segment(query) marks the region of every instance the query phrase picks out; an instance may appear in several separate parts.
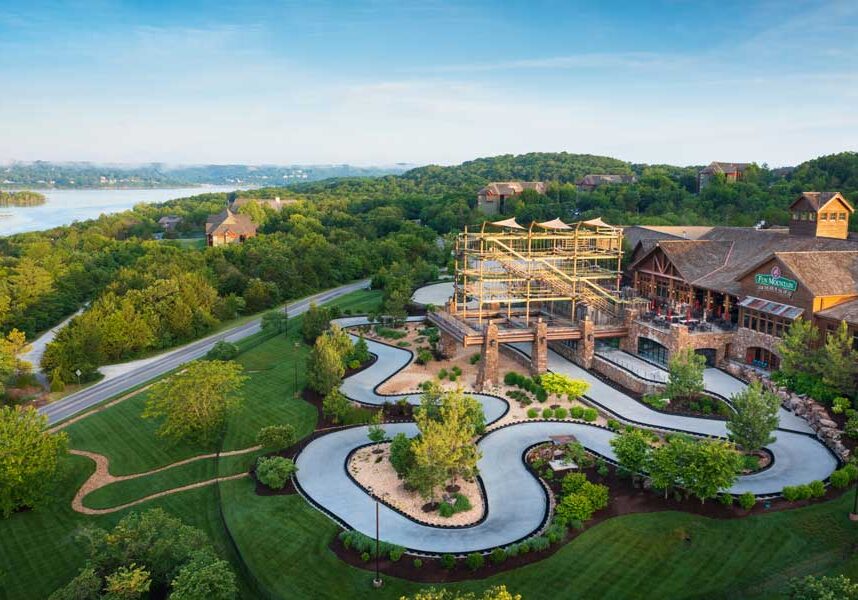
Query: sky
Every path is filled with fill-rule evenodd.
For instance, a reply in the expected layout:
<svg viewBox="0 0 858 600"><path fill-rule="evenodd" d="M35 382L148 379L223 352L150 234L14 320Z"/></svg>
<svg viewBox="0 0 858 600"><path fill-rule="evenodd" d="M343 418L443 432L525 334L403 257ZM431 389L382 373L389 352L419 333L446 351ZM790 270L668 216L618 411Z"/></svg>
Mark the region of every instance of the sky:
<svg viewBox="0 0 858 600"><path fill-rule="evenodd" d="M115 1L0 0L0 160L280 164L347 163L359 165L453 164L478 157L538 151L588 153L647 163L703 164L716 160L791 165L820 155L858 149L858 1L762 1L569 2L371 1Z"/></svg>

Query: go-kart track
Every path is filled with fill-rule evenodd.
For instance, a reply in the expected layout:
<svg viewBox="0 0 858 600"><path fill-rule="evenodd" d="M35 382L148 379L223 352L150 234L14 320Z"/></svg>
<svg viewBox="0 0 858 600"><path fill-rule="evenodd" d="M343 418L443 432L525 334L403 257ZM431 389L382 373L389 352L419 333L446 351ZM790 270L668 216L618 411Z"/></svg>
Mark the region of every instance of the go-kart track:
<svg viewBox="0 0 858 600"><path fill-rule="evenodd" d="M492 430L478 441L482 454L478 466L486 500L486 514L480 522L467 527L440 527L419 523L383 504L380 508L380 534L382 539L416 552L462 554L511 544L538 531L546 521L549 507L546 490L526 469L523 459L526 449L555 435L573 435L589 450L610 460L616 459L609 443L616 433L601 427L578 422L534 420L512 424ZM300 491L318 508L341 523L371 536L375 535L375 499L352 480L347 471L347 461L353 451L367 444L367 427L354 427L326 434L310 442L297 457L298 472L296 478ZM738 494L749 491L760 497L779 494L784 486L826 479L839 464L833 454L812 434L800 432L792 421L789 429L777 429L775 442L767 447L775 459L769 467L755 474L739 477L729 492ZM664 431L679 431L698 436L727 437L725 421L667 414L655 411L610 386L554 352L549 352L548 370L586 380L591 386L586 399L626 423ZM340 389L352 400L373 406L406 397L413 404L419 404L419 394L384 396L377 393L378 386L408 365L412 358L411 351L368 340L369 350L379 358L372 366L346 379ZM505 399L483 394L471 394L483 404L487 423L491 424L503 417L509 407ZM729 397L742 382L724 374L720 377L707 378L707 389ZM384 424L389 438L400 432L412 436L418 433L415 423ZM348 317L337 322L345 328L368 324L364 317ZM530 349L525 343L515 349L528 354Z"/></svg>

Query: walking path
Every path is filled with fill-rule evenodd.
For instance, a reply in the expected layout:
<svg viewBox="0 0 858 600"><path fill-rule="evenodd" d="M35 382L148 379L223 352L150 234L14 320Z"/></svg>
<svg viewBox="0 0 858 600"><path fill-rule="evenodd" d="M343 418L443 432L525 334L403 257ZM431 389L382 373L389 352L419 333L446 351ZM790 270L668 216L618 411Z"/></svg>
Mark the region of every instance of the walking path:
<svg viewBox="0 0 858 600"><path fill-rule="evenodd" d="M537 531L548 514L548 499L542 485L525 469L522 453L531 445L545 441L552 435L571 434L590 450L611 460L615 458L609 443L616 434L600 427L569 421L530 421L499 428L485 435L478 443L483 455L478 464L487 499L487 517L477 524L460 528L442 528L420 524L382 504L379 509L380 527L384 539L412 550L434 553L466 553L510 544ZM320 509L339 521L368 535L375 535L375 500L347 476L347 457L355 449L368 443L366 426L328 433L310 442L297 457L298 472L295 478L301 492ZM752 475L739 477L729 492L737 494L749 491L758 495L777 495L784 486L825 479L838 466L835 457L813 436L778 429L776 442L769 446L775 460L768 469ZM725 437L726 431L724 421L664 414L653 410L620 392L555 353L549 352L549 370L587 380L591 384L588 399L624 421L658 429L683 431L696 435ZM373 366L349 378L343 385L342 391L353 400L376 405L397 398L377 395L376 387L408 364L411 352L367 339L370 351L380 357ZM506 412L499 408L500 399L480 394L474 394L485 406L487 424L496 420ZM414 423L384 425L390 437L400 432L416 436L417 429ZM361 317L340 320L343 327L367 323ZM530 344L516 344L517 349L529 355Z"/></svg>
<svg viewBox="0 0 858 600"><path fill-rule="evenodd" d="M68 451L72 454L87 457L95 462L97 468L80 488L72 500L72 508L77 512L89 515L98 515L109 514L156 498L212 484L221 481L236 479L247 476L247 472L192 483L188 485L161 491L118 506L102 509L87 508L83 503L85 497L98 489L117 482L140 478L190 463L220 456L224 457L244 454L259 450L262 446L254 446L247 448L227 452L206 454L193 457L148 471L121 476L112 476L109 471L109 458L104 455L94 452L72 449Z"/></svg>

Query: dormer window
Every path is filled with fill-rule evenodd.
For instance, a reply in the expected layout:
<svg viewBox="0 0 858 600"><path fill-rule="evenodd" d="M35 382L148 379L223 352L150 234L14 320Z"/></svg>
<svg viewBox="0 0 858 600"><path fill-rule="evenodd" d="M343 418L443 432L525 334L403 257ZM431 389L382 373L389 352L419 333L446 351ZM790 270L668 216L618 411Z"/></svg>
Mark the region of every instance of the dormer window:
<svg viewBox="0 0 858 600"><path fill-rule="evenodd" d="M843 212L839 213L839 220L844 221L845 221L847 217L847 213Z"/></svg>
<svg viewBox="0 0 858 600"><path fill-rule="evenodd" d="M827 221L828 219L828 213L820 213L820 221Z"/></svg>

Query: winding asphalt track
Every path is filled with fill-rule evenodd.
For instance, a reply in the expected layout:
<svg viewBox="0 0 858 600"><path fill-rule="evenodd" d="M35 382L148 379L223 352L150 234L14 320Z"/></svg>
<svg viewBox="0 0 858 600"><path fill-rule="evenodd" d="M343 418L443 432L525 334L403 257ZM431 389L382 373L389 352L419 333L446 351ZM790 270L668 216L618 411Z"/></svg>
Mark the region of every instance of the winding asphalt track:
<svg viewBox="0 0 858 600"><path fill-rule="evenodd" d="M510 544L531 534L541 527L547 514L547 496L541 485L526 469L522 459L527 448L553 435L572 434L589 450L612 460L616 459L609 444L615 433L599 427L580 423L553 421L532 421L499 428L486 435L478 442L483 455L478 464L487 500L487 512L483 520L469 527L445 528L420 524L382 504L380 508L381 538L418 552L441 553L467 553ZM368 443L366 427L356 427L327 434L312 441L298 454L296 479L303 494L322 510L342 523L368 535L374 535L375 500L347 476L346 461L352 451ZM748 491L761 496L778 494L784 486L825 479L838 466L835 457L813 436L778 429L776 442L768 447L776 459L768 469L753 475L740 477L729 491L736 494ZM549 352L549 370L587 380L592 385L587 397L624 421L664 430L684 431L696 435L725 437L726 429L723 421L659 413L624 395L555 353ZM396 398L378 395L375 388L409 363L410 352L368 340L369 350L380 357L374 365L345 381L342 390L352 399L376 405ZM492 422L505 413L496 406L504 400L480 394L475 396L486 406L487 422ZM389 437L401 432L407 435L417 435L414 423L384 425ZM360 317L339 322L344 326L362 325ZM527 354L530 350L528 343L516 347Z"/></svg>
<svg viewBox="0 0 858 600"><path fill-rule="evenodd" d="M40 408L39 412L47 416L49 425L55 424L104 401L128 389L142 384L206 354L216 342L223 340L234 342L259 331L261 326L261 317L246 323L205 338L166 353L153 360L148 359L140 361L140 365L119 376L97 383L56 402ZM370 280L362 280L322 292L287 305L287 311L290 316L296 316L307 311L311 303L320 304L368 286Z"/></svg>

